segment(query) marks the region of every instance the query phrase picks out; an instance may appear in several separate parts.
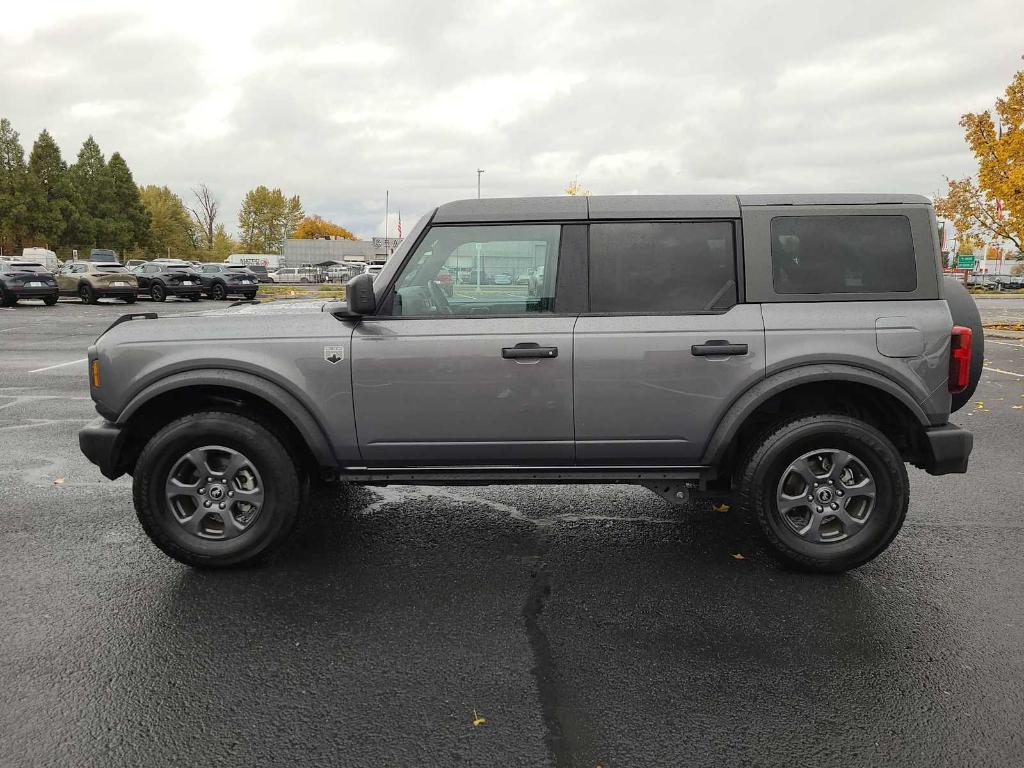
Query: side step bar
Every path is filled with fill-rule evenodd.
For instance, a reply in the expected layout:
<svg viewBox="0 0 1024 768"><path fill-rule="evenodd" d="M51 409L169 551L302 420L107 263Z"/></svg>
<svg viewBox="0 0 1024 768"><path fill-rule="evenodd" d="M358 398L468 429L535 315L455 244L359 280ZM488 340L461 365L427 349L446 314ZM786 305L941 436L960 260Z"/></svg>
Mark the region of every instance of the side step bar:
<svg viewBox="0 0 1024 768"><path fill-rule="evenodd" d="M533 466L490 466L462 467L350 467L340 470L335 477L338 481L376 485L400 484L448 485L532 484L553 483L617 483L640 484L664 481L692 484L695 488L700 480L709 478L710 467L638 466L553 467Z"/></svg>

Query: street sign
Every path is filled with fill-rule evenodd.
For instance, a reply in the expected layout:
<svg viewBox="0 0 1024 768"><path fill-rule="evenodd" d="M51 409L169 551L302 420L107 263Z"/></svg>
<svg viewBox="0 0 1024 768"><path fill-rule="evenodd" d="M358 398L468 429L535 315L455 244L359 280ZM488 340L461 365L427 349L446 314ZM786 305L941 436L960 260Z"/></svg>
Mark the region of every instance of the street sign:
<svg viewBox="0 0 1024 768"><path fill-rule="evenodd" d="M957 260L957 270L974 269L976 265L976 257L973 255L958 255Z"/></svg>
<svg viewBox="0 0 1024 768"><path fill-rule="evenodd" d="M372 237L372 243L374 248L396 249L401 243L403 238Z"/></svg>

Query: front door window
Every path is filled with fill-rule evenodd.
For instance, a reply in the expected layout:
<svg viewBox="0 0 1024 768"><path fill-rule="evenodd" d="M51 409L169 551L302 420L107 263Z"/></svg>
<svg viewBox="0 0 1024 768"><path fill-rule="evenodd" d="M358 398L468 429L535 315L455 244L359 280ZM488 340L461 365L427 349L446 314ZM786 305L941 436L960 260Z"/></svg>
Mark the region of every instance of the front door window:
<svg viewBox="0 0 1024 768"><path fill-rule="evenodd" d="M521 315L553 312L561 225L441 226L431 228L400 274L385 313L394 316L417 317L482 315Z"/></svg>

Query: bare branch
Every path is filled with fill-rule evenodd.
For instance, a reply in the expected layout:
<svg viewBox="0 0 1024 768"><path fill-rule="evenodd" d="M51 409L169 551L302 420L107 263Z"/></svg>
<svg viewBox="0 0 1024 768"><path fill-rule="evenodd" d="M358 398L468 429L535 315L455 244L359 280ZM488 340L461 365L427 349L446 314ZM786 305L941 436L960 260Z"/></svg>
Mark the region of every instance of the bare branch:
<svg viewBox="0 0 1024 768"><path fill-rule="evenodd" d="M213 248L219 204L206 184L202 182L198 187L191 190L198 204L198 208L189 208L192 214L201 230L207 251Z"/></svg>

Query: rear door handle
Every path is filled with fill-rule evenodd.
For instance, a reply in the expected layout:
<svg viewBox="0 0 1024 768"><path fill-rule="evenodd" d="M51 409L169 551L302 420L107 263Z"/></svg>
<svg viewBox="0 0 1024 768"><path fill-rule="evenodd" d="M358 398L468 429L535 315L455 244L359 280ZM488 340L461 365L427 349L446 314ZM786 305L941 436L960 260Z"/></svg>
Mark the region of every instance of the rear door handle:
<svg viewBox="0 0 1024 768"><path fill-rule="evenodd" d="M746 355L748 352L748 344L734 344L724 340L710 340L702 344L691 346L691 353L695 356L713 356L736 355Z"/></svg>
<svg viewBox="0 0 1024 768"><path fill-rule="evenodd" d="M504 359L551 358L556 358L558 355L558 347L542 347L535 343L521 343L509 348L502 348L501 352Z"/></svg>

